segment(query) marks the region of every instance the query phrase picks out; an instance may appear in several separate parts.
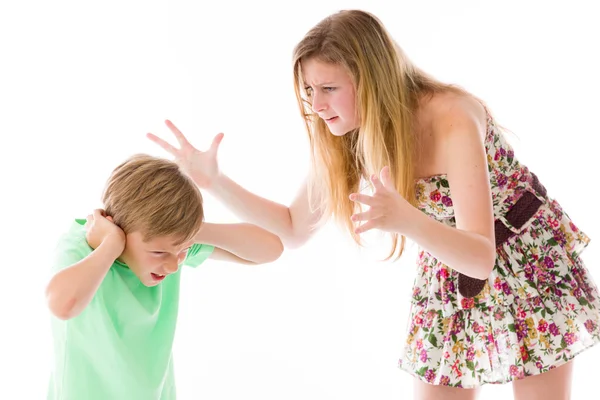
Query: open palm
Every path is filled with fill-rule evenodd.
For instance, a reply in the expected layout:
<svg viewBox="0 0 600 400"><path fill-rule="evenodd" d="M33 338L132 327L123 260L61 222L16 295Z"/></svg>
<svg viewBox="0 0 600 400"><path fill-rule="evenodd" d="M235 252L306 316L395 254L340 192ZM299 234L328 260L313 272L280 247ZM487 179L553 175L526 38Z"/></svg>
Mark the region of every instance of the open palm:
<svg viewBox="0 0 600 400"><path fill-rule="evenodd" d="M205 189L209 188L213 181L219 174L217 155L219 145L224 135L220 133L216 135L210 147L207 151L201 151L192 146L187 139L175 125L170 121L166 119L165 123L175 136L179 144L180 148L178 149L162 139L151 133L147 133L147 137L175 157L175 160L183 171L201 188Z"/></svg>

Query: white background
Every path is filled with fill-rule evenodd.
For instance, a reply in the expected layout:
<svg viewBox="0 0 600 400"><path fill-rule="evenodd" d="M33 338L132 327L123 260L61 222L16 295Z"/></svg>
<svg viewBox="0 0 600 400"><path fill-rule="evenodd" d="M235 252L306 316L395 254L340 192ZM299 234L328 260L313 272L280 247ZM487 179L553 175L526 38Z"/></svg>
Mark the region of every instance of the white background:
<svg viewBox="0 0 600 400"><path fill-rule="evenodd" d="M48 255L61 232L76 218L101 205L99 199L105 180L116 165L135 152L168 156L143 136L150 131L172 139L162 120L169 117L200 148L208 146L216 132L226 132L219 156L223 170L247 188L273 200L289 203L307 169L307 141L292 92L291 50L306 31L328 14L343 8L360 8L376 13L414 62L443 81L458 83L486 101L501 124L511 129L518 157L534 171L580 227L594 239L583 257L600 282L598 241L600 233L596 192L599 90L598 21L590 2L526 2L329 0L279 3L217 1L208 6L198 1L2 2L0 9L0 78L2 277L0 293L0 399L44 399L51 358L48 314L42 293L49 276ZM179 399L410 399L412 378L395 367L403 344L414 265L414 245L400 263L381 263L382 246L360 251L337 228L329 226L304 248L287 252L275 263L251 268L211 261L184 274L175 357ZM596 388L598 347L576 358L574 399ZM235 221L228 211L206 195L206 216L211 223ZM511 385L484 387L484 399L500 399L511 394Z"/></svg>

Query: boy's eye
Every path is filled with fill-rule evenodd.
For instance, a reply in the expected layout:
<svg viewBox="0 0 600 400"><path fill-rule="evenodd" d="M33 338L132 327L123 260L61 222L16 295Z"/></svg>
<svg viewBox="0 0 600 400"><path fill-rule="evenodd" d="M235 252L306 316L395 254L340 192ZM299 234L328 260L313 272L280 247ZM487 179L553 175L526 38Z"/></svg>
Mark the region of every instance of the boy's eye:
<svg viewBox="0 0 600 400"><path fill-rule="evenodd" d="M150 251L151 254L155 255L160 256L168 254L168 252L162 251ZM186 253L190 250L191 246L181 251L181 253Z"/></svg>

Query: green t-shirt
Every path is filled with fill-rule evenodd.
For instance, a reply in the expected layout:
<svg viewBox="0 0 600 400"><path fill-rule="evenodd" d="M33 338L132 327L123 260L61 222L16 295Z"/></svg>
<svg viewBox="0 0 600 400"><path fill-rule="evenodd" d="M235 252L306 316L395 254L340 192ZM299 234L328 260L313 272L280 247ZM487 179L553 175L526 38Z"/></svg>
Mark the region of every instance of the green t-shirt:
<svg viewBox="0 0 600 400"><path fill-rule="evenodd" d="M52 317L52 328L54 348L54 367L51 375L47 400L172 400L176 398L173 369L172 348L177 319L181 270L166 277L158 286L145 287L125 264L115 261L90 303L79 316L65 321ZM86 241L85 220L76 220L70 229L59 241L53 266L54 272L64 269L89 255L93 250ZM193 244L183 264L194 267L206 260L214 248L208 245Z"/></svg>

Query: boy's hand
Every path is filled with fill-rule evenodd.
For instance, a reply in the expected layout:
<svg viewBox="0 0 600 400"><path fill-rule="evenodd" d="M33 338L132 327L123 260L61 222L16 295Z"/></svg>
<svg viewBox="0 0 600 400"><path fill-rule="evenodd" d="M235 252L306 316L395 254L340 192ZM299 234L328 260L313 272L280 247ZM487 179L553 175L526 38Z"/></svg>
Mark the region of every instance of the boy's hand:
<svg viewBox="0 0 600 400"><path fill-rule="evenodd" d="M93 213L87 216L85 226L87 243L94 249L98 248L102 243L106 243L112 247L113 247L117 256L121 255L125 247L126 240L126 236L122 229L113 223L112 217L104 215L104 210L96 209Z"/></svg>
<svg viewBox="0 0 600 400"><path fill-rule="evenodd" d="M175 157L175 160L183 171L201 188L208 189L216 178L219 176L219 171L217 159L217 155L218 147L223 137L222 133L216 135L210 147L207 151L201 151L193 147L175 125L171 121L167 120L165 122L167 126L173 133L178 141L181 148L177 149L162 139L151 133L147 133L147 137Z"/></svg>

